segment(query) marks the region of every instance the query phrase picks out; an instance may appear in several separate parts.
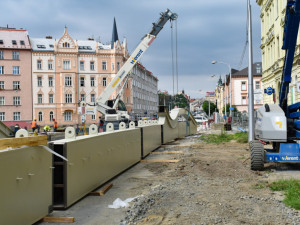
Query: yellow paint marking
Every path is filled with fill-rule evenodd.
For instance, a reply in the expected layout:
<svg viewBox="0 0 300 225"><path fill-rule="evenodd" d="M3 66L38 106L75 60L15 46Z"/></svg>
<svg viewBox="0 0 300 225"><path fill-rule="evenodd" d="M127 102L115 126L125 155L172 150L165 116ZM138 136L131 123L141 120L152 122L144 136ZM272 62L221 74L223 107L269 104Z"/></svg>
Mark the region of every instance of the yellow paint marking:
<svg viewBox="0 0 300 225"><path fill-rule="evenodd" d="M277 122L275 123L279 125L279 128L282 128L282 122Z"/></svg>
<svg viewBox="0 0 300 225"><path fill-rule="evenodd" d="M113 87L115 87L116 83L117 84L120 79L121 78L117 78L117 79L112 86Z"/></svg>

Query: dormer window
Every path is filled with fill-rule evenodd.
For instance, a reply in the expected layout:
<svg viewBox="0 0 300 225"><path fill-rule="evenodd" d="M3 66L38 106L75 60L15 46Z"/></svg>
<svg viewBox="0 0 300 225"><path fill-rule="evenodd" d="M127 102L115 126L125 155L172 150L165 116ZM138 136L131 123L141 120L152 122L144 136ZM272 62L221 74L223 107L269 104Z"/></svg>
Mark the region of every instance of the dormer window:
<svg viewBox="0 0 300 225"><path fill-rule="evenodd" d="M45 49L47 47L44 45L37 45L37 48L40 48Z"/></svg>
<svg viewBox="0 0 300 225"><path fill-rule="evenodd" d="M3 44L4 43L3 40L0 40L0 44Z"/></svg>
<svg viewBox="0 0 300 225"><path fill-rule="evenodd" d="M16 40L12 40L12 44L15 45L17 44L17 41Z"/></svg>
<svg viewBox="0 0 300 225"><path fill-rule="evenodd" d="M21 45L25 45L25 44L24 40L21 40L20 43Z"/></svg>
<svg viewBox="0 0 300 225"><path fill-rule="evenodd" d="M63 45L64 48L70 48L70 44L68 42L64 42Z"/></svg>

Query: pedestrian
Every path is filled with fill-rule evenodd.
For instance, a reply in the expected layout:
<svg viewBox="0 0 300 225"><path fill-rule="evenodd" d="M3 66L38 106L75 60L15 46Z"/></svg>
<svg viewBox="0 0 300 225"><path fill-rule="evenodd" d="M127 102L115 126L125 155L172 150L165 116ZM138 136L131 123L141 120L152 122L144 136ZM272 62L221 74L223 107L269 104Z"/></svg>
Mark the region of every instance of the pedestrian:
<svg viewBox="0 0 300 225"><path fill-rule="evenodd" d="M53 120L52 118L54 125L53 123L54 132L57 132L58 124L58 123L55 119L54 117Z"/></svg>
<svg viewBox="0 0 300 225"><path fill-rule="evenodd" d="M18 124L17 123L14 127L14 129L15 135L17 132L20 128Z"/></svg>
<svg viewBox="0 0 300 225"><path fill-rule="evenodd" d="M99 132L103 132L103 128L104 122L102 118L103 117L99 117L99 124L98 128Z"/></svg>
<svg viewBox="0 0 300 225"><path fill-rule="evenodd" d="M38 125L37 123L37 119L35 117L34 120L32 122L31 127L33 132L35 132L36 129Z"/></svg>

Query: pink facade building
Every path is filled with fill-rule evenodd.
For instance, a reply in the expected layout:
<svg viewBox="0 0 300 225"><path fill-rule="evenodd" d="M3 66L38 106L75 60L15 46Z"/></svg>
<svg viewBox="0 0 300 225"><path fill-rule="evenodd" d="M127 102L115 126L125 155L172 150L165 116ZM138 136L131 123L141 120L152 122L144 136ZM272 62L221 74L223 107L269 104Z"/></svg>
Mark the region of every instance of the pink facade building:
<svg viewBox="0 0 300 225"><path fill-rule="evenodd" d="M232 87L232 105L236 106L237 110L241 112L248 112L248 67L245 68L239 71L232 73L232 79L231 83ZM254 100L254 109L257 110L263 104L262 100L262 86L261 82L262 74L262 66L261 62L257 62L259 63L254 63L252 66L253 78ZM228 94L228 99L227 103L229 103L229 88L227 88ZM229 83L229 78L227 80Z"/></svg>
<svg viewBox="0 0 300 225"><path fill-rule="evenodd" d="M15 126L17 123L21 128L30 127L32 120L32 97L31 64L31 48L27 30L19 30L12 28L0 28L0 120L8 126Z"/></svg>
<svg viewBox="0 0 300 225"><path fill-rule="evenodd" d="M59 125L70 125L81 124L81 118L78 109L80 102L84 102L88 104L94 104L97 98L111 81L129 56L127 49L126 40L121 44L118 39L113 41L113 49L110 45L105 45L92 39L84 40L74 40L69 34L66 27L64 33L57 41L49 36L45 38L30 38L32 49L32 74L33 96L33 114L40 125L52 125L52 119L54 118L58 121ZM95 114L87 115L86 120L86 124L95 124L99 123L100 112L96 112ZM119 88L112 94L111 98L115 98ZM125 90L124 95L129 95L133 95ZM129 111L132 102L128 100ZM123 96L123 99L127 99L127 96Z"/></svg>

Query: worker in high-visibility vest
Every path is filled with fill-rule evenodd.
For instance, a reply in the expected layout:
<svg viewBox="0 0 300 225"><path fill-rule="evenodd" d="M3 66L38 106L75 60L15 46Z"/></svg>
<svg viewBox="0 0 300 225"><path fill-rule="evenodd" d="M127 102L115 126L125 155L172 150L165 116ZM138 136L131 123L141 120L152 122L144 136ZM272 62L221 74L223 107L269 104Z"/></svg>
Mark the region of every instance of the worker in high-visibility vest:
<svg viewBox="0 0 300 225"><path fill-rule="evenodd" d="M37 123L37 119L35 117L34 120L32 122L31 126L33 133L35 131L38 125Z"/></svg>
<svg viewBox="0 0 300 225"><path fill-rule="evenodd" d="M57 132L58 124L58 123L53 117L53 121L54 125L53 123L54 132Z"/></svg>

